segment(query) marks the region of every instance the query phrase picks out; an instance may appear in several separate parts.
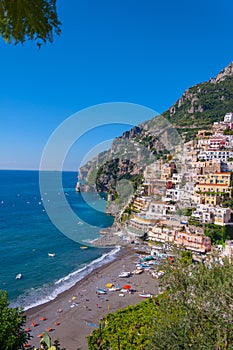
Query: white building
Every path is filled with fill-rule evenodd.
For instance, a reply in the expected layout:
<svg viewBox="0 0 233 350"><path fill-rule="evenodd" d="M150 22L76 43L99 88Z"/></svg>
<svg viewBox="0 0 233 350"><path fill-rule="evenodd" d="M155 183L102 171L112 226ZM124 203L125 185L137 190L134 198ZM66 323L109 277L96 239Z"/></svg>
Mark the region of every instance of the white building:
<svg viewBox="0 0 233 350"><path fill-rule="evenodd" d="M173 189L168 189L166 192L166 197L162 197L162 200L166 201L170 200L175 201L191 201L193 198L193 193L191 193L185 188L177 188Z"/></svg>
<svg viewBox="0 0 233 350"><path fill-rule="evenodd" d="M165 216L169 212L175 212L176 210L176 206L173 204L169 204L165 202L155 201L151 201L148 205L146 213L147 216L152 217L157 217L161 218Z"/></svg>
<svg viewBox="0 0 233 350"><path fill-rule="evenodd" d="M233 152L229 150L224 150L214 149L216 150L211 150L201 151L198 156L198 160L202 160L207 161L211 160L218 159L222 160L224 162L228 161L229 158L233 158Z"/></svg>
<svg viewBox="0 0 233 350"><path fill-rule="evenodd" d="M231 113L226 113L226 115L224 117L224 123L233 123L233 113L229 112Z"/></svg>
<svg viewBox="0 0 233 350"><path fill-rule="evenodd" d="M231 209L229 208L225 208L218 206L214 206L203 204L198 204L195 211L192 213L192 217L196 218L198 220L203 223L213 223L217 225L223 226L231 222Z"/></svg>

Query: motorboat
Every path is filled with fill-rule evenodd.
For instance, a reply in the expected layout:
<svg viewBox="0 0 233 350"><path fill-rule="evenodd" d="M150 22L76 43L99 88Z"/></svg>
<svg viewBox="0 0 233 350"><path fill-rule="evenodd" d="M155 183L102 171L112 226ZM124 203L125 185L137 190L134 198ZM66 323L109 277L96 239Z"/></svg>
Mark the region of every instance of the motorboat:
<svg viewBox="0 0 233 350"><path fill-rule="evenodd" d="M48 256L51 257L55 257L55 253L48 253Z"/></svg>
<svg viewBox="0 0 233 350"><path fill-rule="evenodd" d="M19 272L16 276L17 281L18 280L22 278L22 274L20 273Z"/></svg>

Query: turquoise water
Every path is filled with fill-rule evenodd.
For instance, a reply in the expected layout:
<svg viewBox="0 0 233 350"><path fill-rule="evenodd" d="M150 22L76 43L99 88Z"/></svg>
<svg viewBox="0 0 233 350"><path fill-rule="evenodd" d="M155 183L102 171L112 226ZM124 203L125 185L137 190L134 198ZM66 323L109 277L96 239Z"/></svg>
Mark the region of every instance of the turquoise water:
<svg viewBox="0 0 233 350"><path fill-rule="evenodd" d="M0 289L8 290L8 295L12 306L22 306L26 308L37 305L54 298L59 293L69 288L93 269L114 258L114 255L119 249L112 250L88 246L86 250L80 249L80 245L84 245L98 236L98 232L101 227L106 227L112 224L113 219L100 211L96 211L84 201L81 195L75 192L75 186L77 179L77 173L68 172L63 174L63 180L64 192L69 203L74 212L78 214L77 225L74 229L77 241L70 240L56 228L50 220L45 210L39 189L39 173L35 171L13 171L1 170L0 175ZM88 194L90 202L96 200L95 194ZM23 275L22 279L16 281L15 277L19 272ZM62 203L59 203L59 215L62 215ZM55 257L49 257L47 253L55 253Z"/></svg>

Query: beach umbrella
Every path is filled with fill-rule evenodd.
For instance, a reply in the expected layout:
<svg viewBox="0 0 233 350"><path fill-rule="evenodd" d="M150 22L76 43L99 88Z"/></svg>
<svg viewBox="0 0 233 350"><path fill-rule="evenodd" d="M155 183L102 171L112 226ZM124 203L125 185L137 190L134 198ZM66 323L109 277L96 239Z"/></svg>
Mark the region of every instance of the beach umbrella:
<svg viewBox="0 0 233 350"><path fill-rule="evenodd" d="M26 333L31 331L30 327L26 327L28 328L25 328L24 332L26 332Z"/></svg>
<svg viewBox="0 0 233 350"><path fill-rule="evenodd" d="M131 289L131 286L127 284L123 286L122 289L126 289L127 290Z"/></svg>
<svg viewBox="0 0 233 350"><path fill-rule="evenodd" d="M107 283L106 286L108 288L110 288L115 284L111 283Z"/></svg>
<svg viewBox="0 0 233 350"><path fill-rule="evenodd" d="M45 321L46 320L46 316L45 318L44 316L40 318L40 321Z"/></svg>

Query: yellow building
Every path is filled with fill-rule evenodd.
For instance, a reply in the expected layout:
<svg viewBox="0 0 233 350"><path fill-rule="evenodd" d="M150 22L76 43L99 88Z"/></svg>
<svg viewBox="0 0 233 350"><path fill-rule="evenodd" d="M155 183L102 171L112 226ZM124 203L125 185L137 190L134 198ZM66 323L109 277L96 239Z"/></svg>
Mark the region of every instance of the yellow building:
<svg viewBox="0 0 233 350"><path fill-rule="evenodd" d="M217 172L215 173L199 175L197 176L197 180L199 183L206 184L218 184L222 185L222 184L226 185L230 187L231 183L231 173L229 172Z"/></svg>
<svg viewBox="0 0 233 350"><path fill-rule="evenodd" d="M152 228L152 229L148 231L148 239L153 241L162 242L170 242L170 243L174 242L175 229L170 228L159 225L159 226L157 225Z"/></svg>
<svg viewBox="0 0 233 350"><path fill-rule="evenodd" d="M144 197L136 197L133 202L133 204L132 208L137 211L139 212L143 209L145 208L146 204L146 198Z"/></svg>
<svg viewBox="0 0 233 350"><path fill-rule="evenodd" d="M127 228L129 229L131 228L140 231L144 233L151 229L155 224L159 222L159 220L158 219L148 218L145 216L134 215L129 221L128 224Z"/></svg>
<svg viewBox="0 0 233 350"><path fill-rule="evenodd" d="M199 198L199 202L202 204L210 204L215 205L220 204L221 199L224 195L225 198L231 198L231 192L232 188L225 184L200 183L195 186L195 191L194 195Z"/></svg>
<svg viewBox="0 0 233 350"><path fill-rule="evenodd" d="M194 192L194 196L198 199L199 203L204 204L208 204L215 205L220 204L220 202L223 197L227 198L231 198L231 193L232 189L231 184L231 172L218 172L205 175L198 175L197 180L198 182L195 187Z"/></svg>

